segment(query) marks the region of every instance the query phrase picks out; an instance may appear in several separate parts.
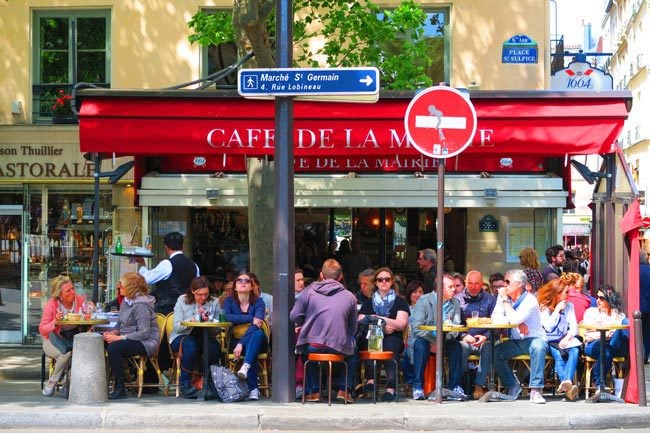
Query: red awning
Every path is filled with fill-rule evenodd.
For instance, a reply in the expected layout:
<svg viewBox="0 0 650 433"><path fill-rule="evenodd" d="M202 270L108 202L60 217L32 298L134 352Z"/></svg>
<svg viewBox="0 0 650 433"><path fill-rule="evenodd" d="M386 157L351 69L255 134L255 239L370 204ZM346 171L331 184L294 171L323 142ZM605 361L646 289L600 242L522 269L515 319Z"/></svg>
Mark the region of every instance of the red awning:
<svg viewBox="0 0 650 433"><path fill-rule="evenodd" d="M238 96L210 91L133 91L92 89L79 91L82 102L80 117L80 139L82 152L113 152L122 155L159 156L210 156L226 154L227 157L272 155L274 150L274 102L269 100L247 100ZM460 157L461 165L474 166L472 159L481 163L489 157L492 165L509 165L515 157L562 157L566 155L610 153L627 117L631 96L629 92L584 93L580 92L501 92L479 91L470 94L478 116L478 129L472 144ZM386 92L375 104L294 101L295 157L316 158L418 157L419 153L409 144L404 131L404 117L407 106L413 96L412 92ZM532 163L529 159L518 171L528 171Z"/></svg>

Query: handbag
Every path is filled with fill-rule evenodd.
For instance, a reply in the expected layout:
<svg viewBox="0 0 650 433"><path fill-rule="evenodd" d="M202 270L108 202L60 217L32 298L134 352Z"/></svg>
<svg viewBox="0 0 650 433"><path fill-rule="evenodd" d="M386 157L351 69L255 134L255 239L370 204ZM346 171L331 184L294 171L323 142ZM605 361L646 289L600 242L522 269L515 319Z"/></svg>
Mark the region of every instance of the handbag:
<svg viewBox="0 0 650 433"><path fill-rule="evenodd" d="M73 346L73 340L59 335L53 331L48 334L48 337L53 346L57 348L61 354L65 354L72 351Z"/></svg>

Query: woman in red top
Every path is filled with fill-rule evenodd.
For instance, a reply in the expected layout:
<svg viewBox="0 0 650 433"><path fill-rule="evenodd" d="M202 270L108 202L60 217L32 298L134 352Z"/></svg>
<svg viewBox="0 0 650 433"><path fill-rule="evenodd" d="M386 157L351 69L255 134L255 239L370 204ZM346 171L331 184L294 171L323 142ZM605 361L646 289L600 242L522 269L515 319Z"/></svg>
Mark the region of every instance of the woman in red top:
<svg viewBox="0 0 650 433"><path fill-rule="evenodd" d="M56 385L65 375L64 385L61 390L62 395L67 398L68 392L69 372L72 354L72 336L78 332L78 327L73 325L60 326L57 322L63 319L66 313L76 313L80 311L85 300L81 295L76 295L73 283L68 276L60 275L51 280L51 297L45 306L39 326L39 332L43 339L43 351L49 357L55 360L55 368L48 381L42 390L44 396L52 396Z"/></svg>

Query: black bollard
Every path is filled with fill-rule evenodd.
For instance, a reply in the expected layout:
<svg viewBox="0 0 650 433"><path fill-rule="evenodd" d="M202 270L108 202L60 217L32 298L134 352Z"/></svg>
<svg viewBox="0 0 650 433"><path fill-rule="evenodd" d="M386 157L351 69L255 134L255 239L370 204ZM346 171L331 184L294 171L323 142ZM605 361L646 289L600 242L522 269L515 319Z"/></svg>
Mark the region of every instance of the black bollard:
<svg viewBox="0 0 650 433"><path fill-rule="evenodd" d="M637 381L637 389L639 400L639 406L647 406L646 398L645 377L644 362L645 358L642 334L642 325L641 321L642 313L637 310L633 313L634 321L635 349L636 359Z"/></svg>

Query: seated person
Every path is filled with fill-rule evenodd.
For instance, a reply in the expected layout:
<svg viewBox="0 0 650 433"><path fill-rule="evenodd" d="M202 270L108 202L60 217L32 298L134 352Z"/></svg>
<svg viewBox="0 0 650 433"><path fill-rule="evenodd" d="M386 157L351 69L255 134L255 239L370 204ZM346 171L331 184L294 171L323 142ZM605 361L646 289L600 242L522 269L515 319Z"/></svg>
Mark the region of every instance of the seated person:
<svg viewBox="0 0 650 433"><path fill-rule="evenodd" d="M123 275L118 282L118 288L120 293L124 298L117 323L113 330L104 333L103 338L107 344L108 361L115 380L115 386L113 392L107 397L111 399L123 399L127 397L124 378L123 363L123 358L139 355L150 356L158 352L160 331L158 327L154 308L155 298L149 294L147 282L140 274L130 272Z"/></svg>
<svg viewBox="0 0 650 433"><path fill-rule="evenodd" d="M345 389L346 379L343 374L338 374L338 390L336 398L349 403L355 403L349 391L354 385L353 381L356 371L356 352L355 337L357 329L357 304L355 296L341 283L343 272L340 264L335 259L327 259L323 264L320 275L320 280L305 288L297 299L290 314L290 319L300 331L296 344L302 354L303 361L306 361L309 353L331 353L344 355L348 370L347 384L349 389ZM305 372L305 400L312 402L320 401L318 367L311 362Z"/></svg>
<svg viewBox="0 0 650 433"><path fill-rule="evenodd" d="M542 326L539 305L535 296L526 291L527 278L523 270L511 270L506 273L505 279L506 287L499 290L498 298L492 316L493 323L507 323L519 326L509 330L509 339L495 346L494 353L495 371L508 391L508 395L516 400L522 390L514 375L509 361L513 357L526 354L530 356L530 402L538 404L542 404L546 402L541 392L544 385L544 369L547 350L546 333Z"/></svg>
<svg viewBox="0 0 650 433"><path fill-rule="evenodd" d="M460 333L460 341L463 351L462 367L466 370L467 362L468 357L472 354L476 354L480 356L480 366L476 375L473 397L478 400L486 391L489 360L491 357L491 345L486 343L489 339L489 330L482 328L472 328L467 332ZM466 287L461 293L456 296L460 303L463 322L472 317L472 312L477 312L479 317L485 318L490 317L494 308L497 299L489 293L483 290L483 284L482 275L479 271L471 270L466 277Z"/></svg>
<svg viewBox="0 0 650 433"><path fill-rule="evenodd" d="M584 314L583 323L629 324L628 320L623 313L618 313L621 306L621 301L613 286L609 285L604 285L597 291L596 307L592 307L587 309ZM610 372L613 358L619 356L627 357L629 348L629 329L607 331L606 338L604 358L604 366L605 372ZM596 388L600 386L600 331L593 330L587 330L584 335L585 349L585 354L590 357L596 359L592 372Z"/></svg>
<svg viewBox="0 0 650 433"><path fill-rule="evenodd" d="M265 306L264 301L253 292L252 279L250 273L243 272L239 274L235 281L235 293L224 301L224 307L226 320L234 325L248 325L244 335L238 339L233 336L230 342L229 350L233 353L236 362L244 355L244 359L240 369L236 374L241 378L247 380L249 391L248 400L259 400L258 375L258 365L257 358L260 353L268 348L268 343L266 335L262 328L264 326Z"/></svg>
<svg viewBox="0 0 650 433"><path fill-rule="evenodd" d="M358 304L363 304L367 300L371 299L375 286L374 278L375 274L375 270L371 268L368 268L359 273L358 278L359 291L356 294Z"/></svg>
<svg viewBox="0 0 650 433"><path fill-rule="evenodd" d="M550 353L554 359L555 370L561 382L557 390L557 394L566 393L567 400L576 401L579 390L578 386L572 382L576 373L581 343L576 337L579 333L573 305L567 301L569 288L562 277L553 280L541 286L537 293L538 302L540 306L542 325L546 333Z"/></svg>
<svg viewBox="0 0 650 433"><path fill-rule="evenodd" d="M211 316L218 316L221 311L212 285L206 276L201 276L193 279L185 294L181 295L177 300L174 310L173 330L169 338L171 346L173 352L181 352L181 359L180 388L183 395L187 398L195 398L199 390L192 387L190 373L195 370L203 352L203 328L182 326L180 322L189 322L196 321L198 315L201 321L208 321ZM209 363L214 363L220 360L221 347L217 338L218 328L211 328L208 343L208 351Z"/></svg>
<svg viewBox="0 0 650 433"><path fill-rule="evenodd" d="M397 371L396 366L399 362L400 355L404 349L404 344L402 331L407 327L410 311L406 300L399 296L392 272L388 267L382 267L376 271L374 279L377 289L371 297L362 304L358 320L362 322L368 315L382 320L385 325L384 329L383 350L392 352L397 364L390 362L385 363L387 386L386 391L381 400L387 402L396 400L395 388L390 385L395 383ZM372 396L376 388L372 376L372 361L367 361L365 370L366 380L365 392L366 396ZM359 350L368 350L368 340L362 336L359 340Z"/></svg>
<svg viewBox="0 0 650 433"><path fill-rule="evenodd" d="M420 297L412 313L412 331L410 335L408 347L409 357L413 364L413 400L425 400L423 387L425 367L429 359L432 344L435 348L436 338L436 331L425 331L418 328L423 325L436 325L436 314L437 292L433 291ZM447 332L444 337L444 350L449 360L449 378L447 387L463 399L467 398L461 386L462 369L462 348L458 340L458 332ZM453 324L461 324L461 312L459 300L454 297L455 289L453 277L446 273L443 277L442 299L443 305L443 322L448 321Z"/></svg>

